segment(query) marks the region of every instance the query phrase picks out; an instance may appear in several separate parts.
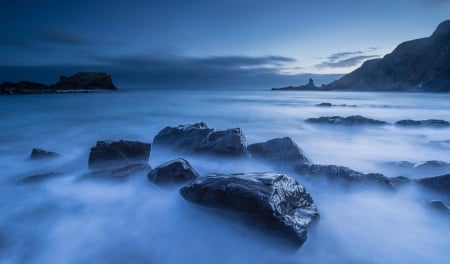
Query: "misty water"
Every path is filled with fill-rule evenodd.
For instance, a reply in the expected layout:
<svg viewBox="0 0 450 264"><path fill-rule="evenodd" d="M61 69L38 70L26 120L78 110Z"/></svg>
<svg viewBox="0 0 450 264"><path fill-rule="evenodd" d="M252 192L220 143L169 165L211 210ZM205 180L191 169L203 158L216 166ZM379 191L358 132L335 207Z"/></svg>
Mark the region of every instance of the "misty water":
<svg viewBox="0 0 450 264"><path fill-rule="evenodd" d="M249 144L289 135L304 150L314 163L343 165L362 172L381 172L388 176L398 176L395 172L380 166L380 162L438 160L450 162L450 129L422 128L408 128L391 125L381 126L335 126L304 123L305 118L334 115L347 116L356 114L393 123L402 119L450 119L450 94L318 92L222 91L167 91L121 90L113 93L99 93L52 95L0 96L0 262L5 263L450 263L450 218L424 206L424 201L438 198L449 204L448 198L410 186L394 191L366 188L345 189L334 183L305 182L297 174L289 174L307 187L317 205L321 218L309 231L306 243L298 250L286 250L281 244L235 219L185 201L178 193L178 188L160 188L150 183L143 174L124 182L78 180L88 171L87 162L90 148L99 140L132 140L151 142L158 131L165 127L204 121L210 127L221 129L241 127ZM274 171L270 164L254 161L242 161L185 156L200 174L265 171ZM45 162L27 160L33 147L59 152L61 158ZM33 184L17 185L18 181L24 177L47 172L63 172L63 176ZM149 163L153 167L176 157L172 154L151 152ZM318 107L314 105L324 102L348 106ZM422 176L435 176L432 170Z"/></svg>

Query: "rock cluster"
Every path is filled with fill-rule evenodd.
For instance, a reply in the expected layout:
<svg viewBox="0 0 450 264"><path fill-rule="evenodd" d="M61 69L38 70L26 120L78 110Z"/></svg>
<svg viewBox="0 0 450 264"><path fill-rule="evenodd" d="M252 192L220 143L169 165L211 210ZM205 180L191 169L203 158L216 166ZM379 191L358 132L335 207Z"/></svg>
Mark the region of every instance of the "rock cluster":
<svg viewBox="0 0 450 264"><path fill-rule="evenodd" d="M362 115L356 115L352 116L345 117L337 116L331 116L315 118L309 118L304 121L310 123L327 124L348 125L348 126L361 125L383 125L388 124L387 122L373 119L361 116Z"/></svg>

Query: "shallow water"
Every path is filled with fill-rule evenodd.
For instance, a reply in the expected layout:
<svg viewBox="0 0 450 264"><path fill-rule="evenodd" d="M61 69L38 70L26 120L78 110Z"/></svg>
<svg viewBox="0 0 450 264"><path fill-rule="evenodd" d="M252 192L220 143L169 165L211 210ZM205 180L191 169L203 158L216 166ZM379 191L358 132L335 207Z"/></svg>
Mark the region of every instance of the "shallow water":
<svg viewBox="0 0 450 264"><path fill-rule="evenodd" d="M97 140L118 139L151 142L155 134L164 127L204 121L211 127L221 129L242 127L249 144L287 135L292 137L315 163L343 165L364 172L382 172L389 176L399 176L379 166L380 162L405 160L416 162L431 160L450 161L450 149L447 145L433 143L450 141L450 129L397 127L393 125L352 127L307 124L303 121L308 117L360 115L393 123L402 119L450 119L450 94L322 92L219 91L166 91L122 90L115 93L103 93L52 95L0 96L0 163L3 171L0 180L0 261L7 263L84 263L88 262L179 263L403 263L444 263L450 260L449 219L424 207L423 200L436 198L433 194L411 187L392 193L376 190L344 190L331 184L304 183L313 196L321 215L319 222L311 228L308 240L296 253L284 250L258 232L232 220L184 201L175 190L158 188L149 183L143 175L121 183L81 181L74 180L86 172L89 150ZM223 173L274 170L269 165L258 162L240 162L188 157L192 164L202 174L210 172ZM64 172L66 177L31 185L15 185L23 177L48 171ZM59 152L63 158L44 163L26 161L34 147ZM168 154L152 152L149 163L156 166L174 157ZM323 102L358 106L316 107Z"/></svg>

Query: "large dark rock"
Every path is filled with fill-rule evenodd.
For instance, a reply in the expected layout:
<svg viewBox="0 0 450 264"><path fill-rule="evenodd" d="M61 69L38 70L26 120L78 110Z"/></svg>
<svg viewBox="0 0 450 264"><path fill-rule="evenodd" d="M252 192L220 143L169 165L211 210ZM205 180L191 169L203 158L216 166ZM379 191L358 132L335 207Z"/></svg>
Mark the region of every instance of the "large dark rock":
<svg viewBox="0 0 450 264"><path fill-rule="evenodd" d="M177 151L183 154L190 153L197 153L212 154L228 156L243 156L248 155L246 139L240 128L236 128L224 130L216 130L208 127L205 123L202 122L191 125L180 125L176 127L167 127L161 130L155 137L153 141L154 147L162 147Z"/></svg>
<svg viewBox="0 0 450 264"><path fill-rule="evenodd" d="M29 160L36 160L49 159L53 159L61 156L58 153L50 151L45 151L47 150L33 148L33 149L29 157Z"/></svg>
<svg viewBox="0 0 450 264"><path fill-rule="evenodd" d="M306 155L300 147L289 137L282 138L277 138L269 140L265 142L252 144L248 146L248 150L252 157L261 159L266 160L270 162L292 162L307 163L311 163L311 161Z"/></svg>
<svg viewBox="0 0 450 264"><path fill-rule="evenodd" d="M187 182L194 180L199 177L198 173L195 170L187 160L180 158L179 159L173 160L165 163L155 168L149 172L147 176L150 181L156 184L161 185L175 184L179 184Z"/></svg>
<svg viewBox="0 0 450 264"><path fill-rule="evenodd" d="M346 125L350 126L357 125L383 125L388 124L387 122L368 118L358 115L353 116L344 117L338 116L325 117L313 118L309 118L304 121L311 123L324 124L329 124Z"/></svg>
<svg viewBox="0 0 450 264"><path fill-rule="evenodd" d="M300 247L307 238L307 229L311 222L320 216L311 196L304 187L293 179L283 174L263 173L253 173L251 174L240 174L222 175L214 174L199 178L194 182L184 187L180 190L180 194L187 200L204 206L231 210L239 213L252 219L254 224L257 223L265 227L265 230L271 230L278 235L280 233Z"/></svg>
<svg viewBox="0 0 450 264"><path fill-rule="evenodd" d="M413 120L408 119L404 120L401 120L395 123L395 124L400 126L417 127L450 127L450 122L443 120L436 119L420 120Z"/></svg>
<svg viewBox="0 0 450 264"><path fill-rule="evenodd" d="M334 165L305 164L297 164L294 168L295 172L301 176L311 180L328 179L346 185L354 185L354 184L370 186L379 186L384 188L393 189L410 181L409 178L401 177L389 178L379 173L367 173L367 174L353 170L347 167Z"/></svg>
<svg viewBox="0 0 450 264"><path fill-rule="evenodd" d="M450 174L443 174L445 175L441 175L432 177L428 177L416 180L416 182L420 185L424 187L444 193L450 196Z"/></svg>
<svg viewBox="0 0 450 264"><path fill-rule="evenodd" d="M61 76L58 82L52 86L53 89L62 90L76 90L80 89L87 90L104 89L111 90L115 90L117 89L113 83L110 75L105 73L97 72L79 72L69 77Z"/></svg>
<svg viewBox="0 0 450 264"><path fill-rule="evenodd" d="M135 141L127 141L121 140L119 141L98 141L95 147L92 147L90 152L89 159L89 167L95 169L109 168L116 167L114 168L121 167L132 164L147 164L150 154L151 144Z"/></svg>
<svg viewBox="0 0 450 264"><path fill-rule="evenodd" d="M327 85L324 88L335 90L352 90L375 91L409 91L432 92L446 92L450 91L450 63L448 62L450 57L450 20L446 20L439 25L435 31L430 37L408 41L400 44L394 51L383 58L366 61L362 66L338 80Z"/></svg>

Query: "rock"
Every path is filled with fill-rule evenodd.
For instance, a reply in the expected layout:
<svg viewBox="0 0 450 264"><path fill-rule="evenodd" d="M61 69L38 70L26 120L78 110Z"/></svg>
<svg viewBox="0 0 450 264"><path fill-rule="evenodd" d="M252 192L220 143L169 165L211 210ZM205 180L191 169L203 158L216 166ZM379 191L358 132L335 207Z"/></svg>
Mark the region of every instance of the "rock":
<svg viewBox="0 0 450 264"><path fill-rule="evenodd" d="M149 181L159 185L175 184L179 184L191 181L196 179L200 176L190 164L187 160L180 158L179 159L173 160L165 163L157 167L148 173L147 177L148 177Z"/></svg>
<svg viewBox="0 0 450 264"><path fill-rule="evenodd" d="M316 106L321 107L330 107L334 106L330 103L319 103L321 104L316 104Z"/></svg>
<svg viewBox="0 0 450 264"><path fill-rule="evenodd" d="M50 151L48 151L40 149L33 148L33 149L29 157L29 160L34 160L51 159L60 157L60 155L58 153Z"/></svg>
<svg viewBox="0 0 450 264"><path fill-rule="evenodd" d="M18 181L18 184L29 184L38 183L52 179L60 177L64 174L63 173L57 172L48 172L46 173L42 173L29 176L25 177Z"/></svg>
<svg viewBox="0 0 450 264"><path fill-rule="evenodd" d="M271 230L277 234L281 234L296 245L301 246L305 241L307 237L307 227L320 216L311 196L304 187L293 179L283 174L265 173L252 173L250 174L238 174L224 175L214 174L199 178L192 183L184 187L180 190L180 194L187 200L204 206L230 210L251 218L254 224L257 223L265 227L264 231Z"/></svg>
<svg viewBox="0 0 450 264"><path fill-rule="evenodd" d="M248 146L248 150L252 157L253 157L269 161L270 162L292 162L307 163L311 163L311 161L306 155L300 147L289 137L282 138L277 138L269 140L265 142L252 144Z"/></svg>
<svg viewBox="0 0 450 264"><path fill-rule="evenodd" d="M446 205L443 201L439 200L430 200L432 201L427 201L426 204L430 209L433 209L439 212L444 213L448 215L450 215L450 207Z"/></svg>
<svg viewBox="0 0 450 264"><path fill-rule="evenodd" d="M375 185L386 188L392 189L405 183L409 182L409 179L405 177L401 177L389 178L382 174L376 173L371 173L365 174L351 169L347 167L334 165L305 164L297 164L294 168L295 172L301 176L311 180L316 180L325 178L334 181L339 182L346 185L353 184L368 185L370 186Z"/></svg>
<svg viewBox="0 0 450 264"><path fill-rule="evenodd" d="M26 81L21 81L15 83L9 82L5 82L1 84L0 85L0 94L12 95L13 94L24 94L35 93L50 92L51 88L47 85L39 83Z"/></svg>
<svg viewBox="0 0 450 264"><path fill-rule="evenodd" d="M305 122L321 124L330 124L347 125L351 126L356 125L384 125L389 123L382 121L368 118L358 115L354 116L343 117L339 116L324 117L314 118L309 118L305 120Z"/></svg>
<svg viewBox="0 0 450 264"><path fill-rule="evenodd" d="M293 91L312 90L320 90L323 88L315 86L313 79L310 78L308 82L308 84L297 86L291 86L279 88L273 88L270 90L275 91Z"/></svg>
<svg viewBox="0 0 450 264"><path fill-rule="evenodd" d="M183 154L189 153L208 154L213 154L227 156L248 156L246 139L240 128L236 128L224 130L216 130L208 127L205 123L202 122L191 125L181 125L177 127L167 127L161 130L155 137L153 141L154 147L163 147L177 151Z"/></svg>
<svg viewBox="0 0 450 264"><path fill-rule="evenodd" d="M110 75L105 73L97 72L79 72L69 77L61 76L58 82L50 87L54 89L59 90L76 90L80 89L87 90L103 89L110 90L115 90L117 89L113 83Z"/></svg>
<svg viewBox="0 0 450 264"><path fill-rule="evenodd" d="M429 37L413 40L402 43L391 53L385 56L381 59L375 59L364 62L362 66L352 72L333 82L325 86L326 89L333 90L381 91L409 91L432 92L446 92L450 91L450 63L448 63L450 56L450 20L446 20L439 25L433 34Z"/></svg>
<svg viewBox="0 0 450 264"><path fill-rule="evenodd" d="M89 168L94 169L104 168L121 167L132 164L147 164L149 157L151 148L151 144L135 141L127 141L122 140L118 141L98 141L95 147L91 148L89 159Z"/></svg>
<svg viewBox="0 0 450 264"><path fill-rule="evenodd" d="M443 174L445 175L441 175L432 177L428 177L416 180L417 183L422 186L430 189L442 192L448 195L450 195L450 174Z"/></svg>
<svg viewBox="0 0 450 264"><path fill-rule="evenodd" d="M148 164L140 163L135 164L131 164L123 166L124 167L114 168L100 169L91 171L81 177L81 179L109 180L121 181L126 180L132 177L141 173L146 174L152 169Z"/></svg>
<svg viewBox="0 0 450 264"><path fill-rule="evenodd" d="M420 120L413 120L408 119L404 120L401 120L395 123L395 124L399 126L417 127L421 126L420 127L426 126L424 127L450 127L450 122L443 120L436 119Z"/></svg>
<svg viewBox="0 0 450 264"><path fill-rule="evenodd" d="M441 161L431 160L430 161L426 161L418 163L415 163L407 161L391 162L385 162L380 164L383 168L387 170L387 172L392 173L403 175L414 176L418 176L433 175L444 174L450 171L450 163L445 162Z"/></svg>

